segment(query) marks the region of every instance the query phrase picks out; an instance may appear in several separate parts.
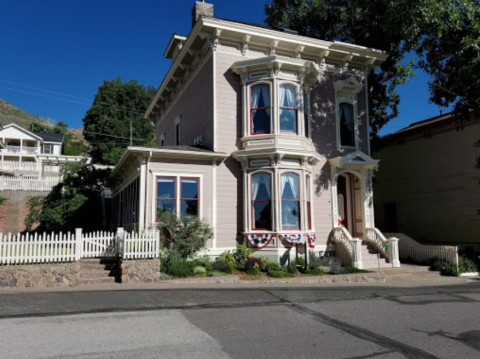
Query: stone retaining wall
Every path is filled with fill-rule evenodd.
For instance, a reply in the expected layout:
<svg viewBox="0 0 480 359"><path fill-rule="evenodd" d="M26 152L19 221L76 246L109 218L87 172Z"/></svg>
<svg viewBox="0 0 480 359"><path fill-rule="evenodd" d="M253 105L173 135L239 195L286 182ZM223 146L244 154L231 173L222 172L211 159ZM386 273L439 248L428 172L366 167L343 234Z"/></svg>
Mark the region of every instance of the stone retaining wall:
<svg viewBox="0 0 480 359"><path fill-rule="evenodd" d="M41 288L46 287L61 287L78 286L80 283L80 265L77 263L64 263L60 264L13 265L7 266L0 266L0 288L13 287L21 288L32 287L37 287Z"/></svg>
<svg viewBox="0 0 480 359"><path fill-rule="evenodd" d="M127 260L120 260L121 276L121 283L133 283L131 282L149 283L158 282L160 274L160 259L148 259L140 260L131 259Z"/></svg>

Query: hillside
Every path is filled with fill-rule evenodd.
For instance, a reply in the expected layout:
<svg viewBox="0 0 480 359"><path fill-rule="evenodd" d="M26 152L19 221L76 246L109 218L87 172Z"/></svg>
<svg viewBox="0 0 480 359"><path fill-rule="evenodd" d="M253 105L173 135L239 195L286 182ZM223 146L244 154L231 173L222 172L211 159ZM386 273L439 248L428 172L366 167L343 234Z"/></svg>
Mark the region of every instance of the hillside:
<svg viewBox="0 0 480 359"><path fill-rule="evenodd" d="M16 107L1 99L0 100L0 125L4 126L9 124L14 123L26 129L31 129L31 123L34 122L50 127L54 127L54 123L45 119L40 118L29 113Z"/></svg>

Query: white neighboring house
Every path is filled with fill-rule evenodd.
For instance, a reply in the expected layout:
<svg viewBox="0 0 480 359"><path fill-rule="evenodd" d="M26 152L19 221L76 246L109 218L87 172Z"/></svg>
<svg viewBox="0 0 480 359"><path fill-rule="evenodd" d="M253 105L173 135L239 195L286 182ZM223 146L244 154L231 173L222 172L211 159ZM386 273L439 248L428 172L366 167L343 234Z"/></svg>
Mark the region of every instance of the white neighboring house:
<svg viewBox="0 0 480 359"><path fill-rule="evenodd" d="M60 134L41 133L31 132L15 124L10 124L3 127L0 131L0 140L2 144L0 147L0 172L2 176L0 184L0 190L50 190L51 186L59 182L58 181L60 167L68 162L86 162L88 158L81 156L67 156L62 154L62 148L64 136ZM39 181L43 183L39 187Z"/></svg>

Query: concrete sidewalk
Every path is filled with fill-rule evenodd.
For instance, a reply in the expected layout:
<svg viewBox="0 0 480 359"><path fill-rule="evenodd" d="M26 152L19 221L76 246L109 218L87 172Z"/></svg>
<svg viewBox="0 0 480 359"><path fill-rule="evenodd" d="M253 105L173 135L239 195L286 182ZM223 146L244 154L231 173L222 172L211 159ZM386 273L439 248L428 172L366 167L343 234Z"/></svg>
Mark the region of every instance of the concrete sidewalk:
<svg viewBox="0 0 480 359"><path fill-rule="evenodd" d="M0 289L0 295L18 294L49 293L101 291L125 291L148 290L202 289L239 289L262 288L325 288L348 287L383 287L387 288L391 287L408 288L457 285L471 284L476 283L480 285L480 277L468 278L470 277L434 277L432 278L409 278L383 282L361 283L322 283L288 282L280 280L261 281L249 280L244 280L217 283L215 282L196 281L190 278L184 280L180 279L163 281L156 283L130 283L122 284L118 283L98 284L82 285L74 287L28 288L4 288Z"/></svg>

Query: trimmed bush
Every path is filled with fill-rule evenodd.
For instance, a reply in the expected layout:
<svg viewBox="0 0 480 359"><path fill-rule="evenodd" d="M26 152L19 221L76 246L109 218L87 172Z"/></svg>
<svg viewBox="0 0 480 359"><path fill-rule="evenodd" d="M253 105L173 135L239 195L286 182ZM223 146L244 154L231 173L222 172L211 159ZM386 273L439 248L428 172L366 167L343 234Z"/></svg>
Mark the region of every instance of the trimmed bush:
<svg viewBox="0 0 480 359"><path fill-rule="evenodd" d="M330 267L328 266L320 266L316 268L316 269L324 274L328 274L330 271Z"/></svg>
<svg viewBox="0 0 480 359"><path fill-rule="evenodd" d="M285 272L286 270L287 269L280 264L281 263L275 262L267 262L264 266L264 268L267 272L272 271L278 271Z"/></svg>
<svg viewBox="0 0 480 359"><path fill-rule="evenodd" d="M204 267L198 266L193 269L193 272L195 275L204 276L206 275L206 269Z"/></svg>
<svg viewBox="0 0 480 359"><path fill-rule="evenodd" d="M268 275L274 278L288 278L295 277L295 275L294 274L281 271L270 271L269 270Z"/></svg>

